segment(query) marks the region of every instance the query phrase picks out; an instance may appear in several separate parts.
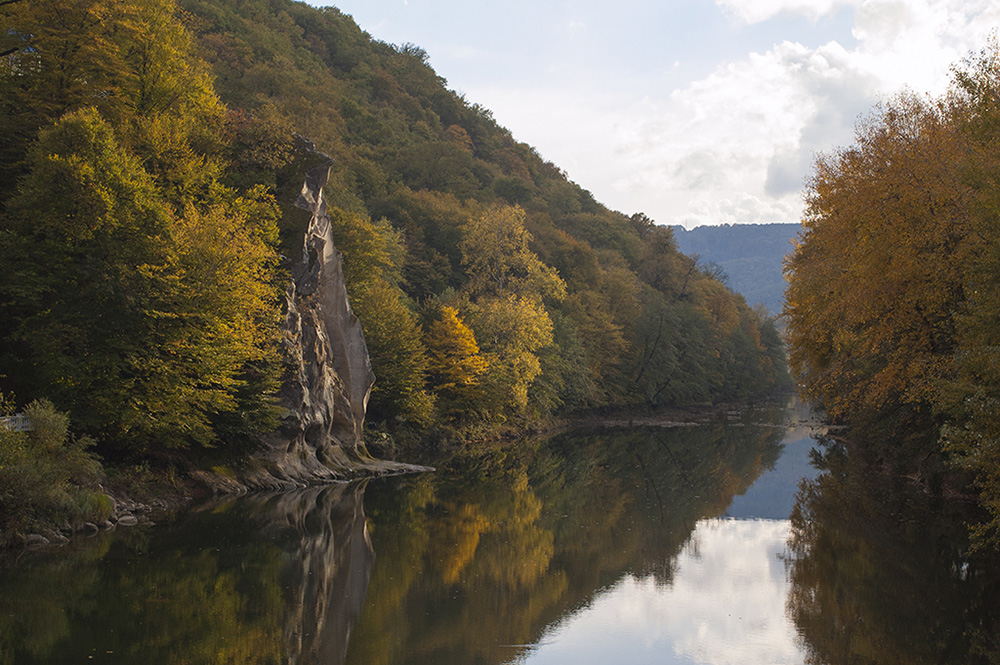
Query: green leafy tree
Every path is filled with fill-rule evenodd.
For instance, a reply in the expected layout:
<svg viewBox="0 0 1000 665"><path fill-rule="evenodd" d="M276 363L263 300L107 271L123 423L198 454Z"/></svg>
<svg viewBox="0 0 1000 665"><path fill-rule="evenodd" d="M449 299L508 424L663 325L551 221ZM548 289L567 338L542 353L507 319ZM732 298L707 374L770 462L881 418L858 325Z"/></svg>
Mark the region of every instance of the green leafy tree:
<svg viewBox="0 0 1000 665"><path fill-rule="evenodd" d="M111 127L91 108L69 114L41 136L19 195L11 203L10 228L2 238L12 269L3 282L8 321L14 323L5 360L11 379L28 394L49 394L82 428L121 444L147 446L155 442L176 445L214 440L213 415L251 406L237 398L249 370L273 376L278 312L275 273L276 209L262 192L248 199L221 192L218 202L204 209L190 204L176 217L138 161L120 146ZM273 381L263 380L261 390L274 388ZM257 400L257 408L266 410L266 400Z"/></svg>

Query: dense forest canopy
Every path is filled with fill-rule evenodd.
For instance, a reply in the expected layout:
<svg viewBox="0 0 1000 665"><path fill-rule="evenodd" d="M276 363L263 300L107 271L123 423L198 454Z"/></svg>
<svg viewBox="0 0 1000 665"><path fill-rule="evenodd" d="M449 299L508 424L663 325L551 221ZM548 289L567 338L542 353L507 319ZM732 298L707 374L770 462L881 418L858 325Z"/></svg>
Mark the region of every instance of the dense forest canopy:
<svg viewBox="0 0 1000 665"><path fill-rule="evenodd" d="M657 406L752 398L783 383L783 349L773 323L678 249L671 232L639 213L630 216L609 210L494 121L490 112L448 89L419 47L376 42L341 11L282 0L151 0L123 4L109 0L55 0L4 4L0 70L0 130L6 139L0 165L0 253L7 264L0 272L0 382L21 400L48 397L80 428L114 449L231 444L276 424L271 398L282 376L279 323L290 229L281 207L302 183L289 182L293 132L310 138L334 163L326 191L352 303L363 325L376 377L369 418L390 428L415 430L446 422L462 431L484 430L580 408Z"/></svg>
<svg viewBox="0 0 1000 665"><path fill-rule="evenodd" d="M858 448L883 467L918 473L933 484L943 462L950 460L975 472L995 520L979 534L996 536L1000 520L1000 436L997 401L1000 336L1000 227L998 223L1000 140L1000 48L996 43L956 67L950 92L939 99L903 94L882 104L858 127L855 145L818 159L808 191L808 208L801 240L786 266L790 284L787 294L791 363L808 397L822 405L830 416L874 432Z"/></svg>

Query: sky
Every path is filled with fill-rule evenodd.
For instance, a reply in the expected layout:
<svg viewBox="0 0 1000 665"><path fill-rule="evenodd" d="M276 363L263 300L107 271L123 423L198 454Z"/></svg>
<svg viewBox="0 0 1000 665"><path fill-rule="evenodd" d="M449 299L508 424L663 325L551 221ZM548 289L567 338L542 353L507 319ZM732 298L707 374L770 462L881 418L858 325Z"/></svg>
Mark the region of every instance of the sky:
<svg viewBox="0 0 1000 665"><path fill-rule="evenodd" d="M658 223L693 227L706 224L798 222L803 208L802 192L815 156L852 143L854 124L879 102L903 90L938 96L947 90L951 66L986 46L1000 19L1000 3L995 0L480 0L338 0L334 3L374 38L397 45L414 44L427 51L430 63L451 89L492 111L497 122L609 207L629 215L642 211Z"/></svg>

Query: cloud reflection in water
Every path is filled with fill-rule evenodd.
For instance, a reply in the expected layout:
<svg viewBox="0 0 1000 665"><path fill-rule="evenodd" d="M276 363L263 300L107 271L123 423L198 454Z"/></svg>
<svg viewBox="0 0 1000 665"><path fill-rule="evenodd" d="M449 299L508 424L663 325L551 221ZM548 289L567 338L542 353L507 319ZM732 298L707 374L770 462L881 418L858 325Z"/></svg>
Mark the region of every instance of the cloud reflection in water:
<svg viewBox="0 0 1000 665"><path fill-rule="evenodd" d="M652 577L637 578L629 575L595 597L591 603L547 631L537 647L520 662L531 665L627 662L634 665L646 663L701 663L713 665L798 664L805 660L793 625L784 614L788 585L781 557L791 526L787 520L750 520L712 519L700 521L676 564L676 574L669 586L658 585Z"/></svg>

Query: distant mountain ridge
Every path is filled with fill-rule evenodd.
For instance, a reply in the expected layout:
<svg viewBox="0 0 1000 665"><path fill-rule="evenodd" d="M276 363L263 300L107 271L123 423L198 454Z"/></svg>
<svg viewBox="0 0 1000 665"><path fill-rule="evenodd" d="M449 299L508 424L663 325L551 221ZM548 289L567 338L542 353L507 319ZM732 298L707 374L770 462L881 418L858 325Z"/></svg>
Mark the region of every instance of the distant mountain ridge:
<svg viewBox="0 0 1000 665"><path fill-rule="evenodd" d="M672 228L678 247L683 253L700 257L702 263L713 263L719 266L727 276L730 288L744 296L750 306L763 303L772 315L779 315L783 307L785 283L782 271L783 259L792 248L792 242L802 227L797 223L775 223L771 224L727 224L716 226L701 226L691 230L676 225Z"/></svg>

